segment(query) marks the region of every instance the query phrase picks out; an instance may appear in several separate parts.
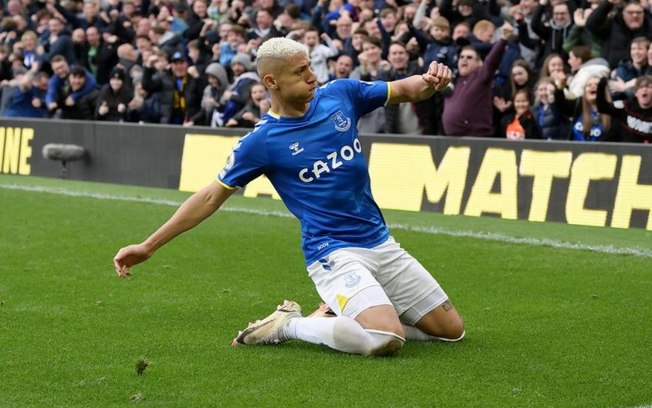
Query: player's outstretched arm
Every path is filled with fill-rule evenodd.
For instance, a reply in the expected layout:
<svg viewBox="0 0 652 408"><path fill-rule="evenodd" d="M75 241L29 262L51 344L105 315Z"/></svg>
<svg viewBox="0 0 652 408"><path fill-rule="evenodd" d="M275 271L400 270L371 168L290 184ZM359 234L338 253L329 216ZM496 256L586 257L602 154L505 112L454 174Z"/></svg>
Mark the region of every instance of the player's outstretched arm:
<svg viewBox="0 0 652 408"><path fill-rule="evenodd" d="M120 249L114 258L114 266L117 274L121 277L130 275L130 267L143 262L153 255L156 250L175 237L197 225L212 214L232 195L235 190L230 190L220 185L217 181L213 182L188 198L168 221L142 243L128 246Z"/></svg>
<svg viewBox="0 0 652 408"><path fill-rule="evenodd" d="M452 73L449 67L440 63L432 62L427 72L421 75L415 75L399 80L390 82L390 96L389 103L416 102L430 98L435 92L440 91L446 88L452 79Z"/></svg>

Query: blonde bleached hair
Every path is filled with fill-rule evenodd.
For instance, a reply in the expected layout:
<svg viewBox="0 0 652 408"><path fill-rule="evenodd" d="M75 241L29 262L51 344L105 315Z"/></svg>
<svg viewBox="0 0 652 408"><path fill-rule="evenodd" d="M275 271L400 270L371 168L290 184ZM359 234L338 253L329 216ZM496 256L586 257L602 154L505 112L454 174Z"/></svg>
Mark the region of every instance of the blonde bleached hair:
<svg viewBox="0 0 652 408"><path fill-rule="evenodd" d="M269 62L283 61L298 54L302 54L307 55L307 51L304 45L296 41L282 37L275 37L267 40L258 48L257 52L256 65L258 69L259 76L263 76L264 72L260 72L268 67Z"/></svg>

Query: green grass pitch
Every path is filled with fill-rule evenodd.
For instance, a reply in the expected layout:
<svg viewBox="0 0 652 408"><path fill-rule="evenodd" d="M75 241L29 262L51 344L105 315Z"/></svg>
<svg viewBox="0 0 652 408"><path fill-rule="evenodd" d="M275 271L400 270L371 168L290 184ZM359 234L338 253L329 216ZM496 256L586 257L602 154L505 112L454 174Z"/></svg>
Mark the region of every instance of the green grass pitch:
<svg viewBox="0 0 652 408"><path fill-rule="evenodd" d="M652 403L652 232L640 230L621 230L386 211L394 236L436 276L466 320L467 338L456 344L408 342L395 358L367 358L343 354L317 346L291 341L278 346L230 347L231 338L250 321L267 315L285 298L297 300L309 313L320 301L304 269L298 225L276 200L233 197L224 210L160 250L150 261L134 269L134 277L119 280L113 271L112 258L119 247L143 239L169 217L187 194L174 191L12 176L0 176L0 407L116 407L137 405L155 407L650 407Z"/></svg>

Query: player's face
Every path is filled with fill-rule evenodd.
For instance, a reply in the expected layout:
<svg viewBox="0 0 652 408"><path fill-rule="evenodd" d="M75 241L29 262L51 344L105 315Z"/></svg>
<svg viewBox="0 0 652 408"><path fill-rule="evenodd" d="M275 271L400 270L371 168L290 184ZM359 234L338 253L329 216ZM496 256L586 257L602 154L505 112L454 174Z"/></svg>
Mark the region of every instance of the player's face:
<svg viewBox="0 0 652 408"><path fill-rule="evenodd" d="M363 51L365 54L369 62L375 63L379 61L381 56L381 49L374 44L372 43L364 43L363 46Z"/></svg>
<svg viewBox="0 0 652 408"><path fill-rule="evenodd" d="M481 62L476 52L472 51L474 50L464 49L460 54L458 61L458 71L461 76L466 76L476 71L481 67Z"/></svg>
<svg viewBox="0 0 652 408"><path fill-rule="evenodd" d="M63 61L57 61L59 62L52 63L51 66L54 73L56 75L60 78L64 78L68 75L69 69L67 62Z"/></svg>
<svg viewBox="0 0 652 408"><path fill-rule="evenodd" d="M122 87L123 83L122 79L118 78L111 78L110 81L110 85L111 89L117 92Z"/></svg>
<svg viewBox="0 0 652 408"><path fill-rule="evenodd" d="M559 57L553 57L548 63L548 69L549 73L562 72L564 71L564 65L563 60Z"/></svg>
<svg viewBox="0 0 652 408"><path fill-rule="evenodd" d="M639 29L643 25L644 17L644 11L642 6L634 3L629 3L624 9L622 14L624 23L630 30L634 30Z"/></svg>
<svg viewBox="0 0 652 408"><path fill-rule="evenodd" d="M548 104L550 100L550 96L554 94L554 89L552 84L546 83L542 83L537 86L536 93L537 99L543 103Z"/></svg>
<svg viewBox="0 0 652 408"><path fill-rule="evenodd" d="M79 76L75 75L71 75L70 77L69 75L69 81L71 89L74 91L80 90L84 85L85 83L85 77L80 75Z"/></svg>
<svg viewBox="0 0 652 408"><path fill-rule="evenodd" d="M652 107L652 83L648 83L638 87L635 92L635 96L641 108L646 109Z"/></svg>
<svg viewBox="0 0 652 408"><path fill-rule="evenodd" d="M597 91L599 80L599 78L593 77L588 80L585 86L584 91L584 97L587 101L592 102L594 102L597 98Z"/></svg>
<svg viewBox="0 0 652 408"><path fill-rule="evenodd" d="M520 92L515 95L514 100L514 108L518 116L522 115L528 111L530 107L530 103L527 97L523 92Z"/></svg>
<svg viewBox="0 0 652 408"><path fill-rule="evenodd" d="M287 59L283 65L283 67L279 67L275 76L278 86L278 93L283 102L293 104L308 103L314 96L314 92L318 85L316 77L310 66L310 60L307 55L300 53Z"/></svg>
<svg viewBox="0 0 652 408"><path fill-rule="evenodd" d="M258 102L264 99L266 95L265 93L265 89L263 85L257 85L259 84L252 86L251 93L251 99Z"/></svg>
<svg viewBox="0 0 652 408"><path fill-rule="evenodd" d="M631 58L634 63L640 64L647 60L647 49L644 43L631 43L630 54Z"/></svg>
<svg viewBox="0 0 652 408"><path fill-rule="evenodd" d="M405 48L397 44L391 45L389 50L388 59L394 69L399 70L406 69L409 58L409 55Z"/></svg>
<svg viewBox="0 0 652 408"><path fill-rule="evenodd" d="M529 79L529 75L527 71L524 67L520 66L514 66L512 69L512 78L515 83L520 86L522 86L526 84Z"/></svg>

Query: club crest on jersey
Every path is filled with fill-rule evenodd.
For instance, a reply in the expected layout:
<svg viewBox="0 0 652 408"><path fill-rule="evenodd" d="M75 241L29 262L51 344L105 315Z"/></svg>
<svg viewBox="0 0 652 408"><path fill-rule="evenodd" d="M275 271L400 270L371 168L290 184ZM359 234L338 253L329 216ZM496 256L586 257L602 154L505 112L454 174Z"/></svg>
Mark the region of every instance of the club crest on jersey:
<svg viewBox="0 0 652 408"><path fill-rule="evenodd" d="M294 156L304 151L304 150L299 144L299 142L295 142L291 144L290 144L289 148L292 152L292 156Z"/></svg>
<svg viewBox="0 0 652 408"><path fill-rule="evenodd" d="M361 280L361 277L357 274L354 272L350 272L352 273L348 273L344 278L346 288L351 288L359 284Z"/></svg>
<svg viewBox="0 0 652 408"><path fill-rule="evenodd" d="M329 118L334 122L336 130L343 132L347 131L350 128L351 124L351 119L345 116L343 112L342 111L338 111Z"/></svg>

